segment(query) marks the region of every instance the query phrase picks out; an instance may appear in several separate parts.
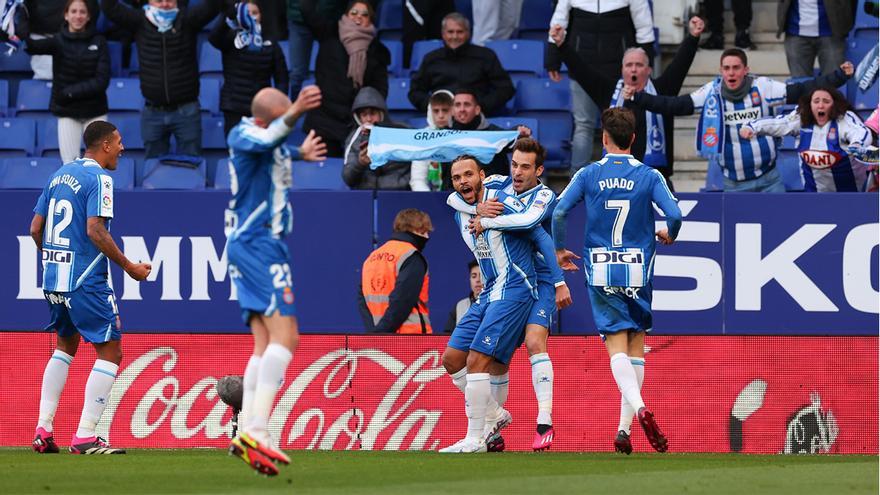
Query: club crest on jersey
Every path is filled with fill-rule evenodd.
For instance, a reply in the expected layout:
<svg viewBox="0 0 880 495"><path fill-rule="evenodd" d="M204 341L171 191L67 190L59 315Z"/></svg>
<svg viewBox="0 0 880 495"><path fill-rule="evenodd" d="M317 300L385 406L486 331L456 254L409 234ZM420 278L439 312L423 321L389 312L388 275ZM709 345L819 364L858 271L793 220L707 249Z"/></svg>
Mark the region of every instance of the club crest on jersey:
<svg viewBox="0 0 880 495"><path fill-rule="evenodd" d="M842 159L842 155L833 151L811 150L805 150L800 153L800 156L803 163L814 169L820 170L829 168L834 166Z"/></svg>
<svg viewBox="0 0 880 495"><path fill-rule="evenodd" d="M715 127L708 127L704 133L702 139L704 144L708 146L714 146L718 143L718 139L717 130Z"/></svg>
<svg viewBox="0 0 880 495"><path fill-rule="evenodd" d="M751 92L750 96L751 96L752 105L757 106L761 105L761 99L760 95L756 89Z"/></svg>
<svg viewBox="0 0 880 495"><path fill-rule="evenodd" d="M832 141L836 141L837 139L837 131L836 127L832 126L828 131L827 136L827 140Z"/></svg>

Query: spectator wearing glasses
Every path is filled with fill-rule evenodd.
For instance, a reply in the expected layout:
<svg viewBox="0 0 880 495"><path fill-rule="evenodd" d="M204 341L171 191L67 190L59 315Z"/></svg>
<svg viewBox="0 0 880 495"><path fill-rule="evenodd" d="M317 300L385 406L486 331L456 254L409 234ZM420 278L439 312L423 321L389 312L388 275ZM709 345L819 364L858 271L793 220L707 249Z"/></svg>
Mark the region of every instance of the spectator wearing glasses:
<svg viewBox="0 0 880 495"><path fill-rule="evenodd" d="M304 123L305 131L314 130L327 145L327 156L342 157L344 152L344 143L353 126L351 109L358 91L365 86L375 88L384 100L388 93L388 80L387 67L390 63L390 52L378 39L373 21L375 16L372 4L362 0L350 1L344 14L338 19L322 17L316 8L316 0L299 0L303 18L320 44L316 62L315 76L317 85L321 88L323 97L321 107L308 113Z"/></svg>

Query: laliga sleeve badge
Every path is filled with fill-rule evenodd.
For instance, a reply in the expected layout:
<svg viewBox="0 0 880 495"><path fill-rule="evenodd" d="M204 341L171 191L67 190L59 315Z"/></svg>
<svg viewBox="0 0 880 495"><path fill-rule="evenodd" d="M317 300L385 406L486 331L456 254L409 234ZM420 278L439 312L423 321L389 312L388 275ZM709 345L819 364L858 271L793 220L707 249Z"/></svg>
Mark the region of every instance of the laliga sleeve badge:
<svg viewBox="0 0 880 495"><path fill-rule="evenodd" d="M294 302L294 295L290 287L285 287L283 293L283 299L286 304L293 304Z"/></svg>

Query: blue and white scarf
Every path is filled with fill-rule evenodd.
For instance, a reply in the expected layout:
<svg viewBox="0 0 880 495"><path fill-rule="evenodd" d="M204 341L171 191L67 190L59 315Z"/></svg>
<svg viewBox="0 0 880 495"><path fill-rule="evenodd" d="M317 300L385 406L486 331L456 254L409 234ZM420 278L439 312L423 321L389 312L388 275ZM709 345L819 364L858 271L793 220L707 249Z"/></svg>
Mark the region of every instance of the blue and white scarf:
<svg viewBox="0 0 880 495"><path fill-rule="evenodd" d="M878 74L878 68L880 68L880 44L873 47L863 58L858 65L855 71L855 79L861 92L866 92L873 84Z"/></svg>
<svg viewBox="0 0 880 495"><path fill-rule="evenodd" d="M248 11L247 4L242 2L236 4L236 15L235 19L227 19L227 25L232 29L236 30L236 34L234 44L237 49L247 48L254 51L262 49L263 43L263 39L261 33L261 24L254 19Z"/></svg>
<svg viewBox="0 0 880 495"><path fill-rule="evenodd" d="M23 2L23 0L5 0L0 3L0 31L5 32L8 38L5 42L7 48L5 54L10 57L13 52L20 48L22 43L20 39L16 36L15 29L15 17L17 9Z"/></svg>
<svg viewBox="0 0 880 495"><path fill-rule="evenodd" d="M164 33L171 29L179 11L179 8L169 9L160 9L156 7L144 4L143 9L148 20L157 27L159 33Z"/></svg>
<svg viewBox="0 0 880 495"><path fill-rule="evenodd" d="M696 142L696 148L699 154L711 161L718 162L722 153L724 132L723 125L723 101L721 95L721 78L717 77L713 82L713 86L710 94L706 99L702 109L697 127Z"/></svg>
<svg viewBox="0 0 880 495"><path fill-rule="evenodd" d="M644 157L641 161L645 164L655 168L668 166L666 154L666 140L664 124L662 116L645 109L646 135ZM623 91L624 83L623 79L619 79L611 100L612 102L612 107L624 107ZM644 90L648 94L653 95L657 95L653 82L649 79Z"/></svg>
<svg viewBox="0 0 880 495"><path fill-rule="evenodd" d="M445 129L441 130L424 129L420 130L377 127L372 128L368 144L368 155L371 161L370 168L375 169L390 161L402 161L425 160L439 162L449 162L463 154L472 155L483 164L491 162L494 156L505 148L518 137L518 131L469 131Z"/></svg>

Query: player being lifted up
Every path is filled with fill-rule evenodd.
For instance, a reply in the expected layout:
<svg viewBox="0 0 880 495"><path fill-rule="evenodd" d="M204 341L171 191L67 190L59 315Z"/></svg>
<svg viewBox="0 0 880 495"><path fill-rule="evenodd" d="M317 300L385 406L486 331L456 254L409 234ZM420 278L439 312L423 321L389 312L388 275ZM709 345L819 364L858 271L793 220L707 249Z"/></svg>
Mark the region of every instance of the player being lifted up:
<svg viewBox="0 0 880 495"><path fill-rule="evenodd" d="M232 440L229 451L263 475L275 475L279 472L274 463L289 464L289 457L275 447L268 431L268 421L275 397L299 340L288 251L283 239L292 229L292 208L288 200L288 191L291 185L291 160L317 161L324 158L326 147L312 131L298 149L290 149L283 144L298 118L305 112L320 107L321 94L317 86L303 88L293 105L285 94L273 88L264 88L255 95L252 104L252 118L244 118L229 133L231 191L233 196L226 211L225 227L230 276L236 287L243 320L254 336L254 349L244 372L242 407L239 421L242 426L240 434Z"/></svg>
<svg viewBox="0 0 880 495"><path fill-rule="evenodd" d="M474 205L466 203L459 194L450 194L448 204L458 211L476 216L470 220L470 232L477 236L487 229L506 231L522 231L534 228L543 228L549 235L551 226L551 213L556 200L555 193L538 180L542 174L546 151L537 140L530 138L520 138L515 143L510 168L510 176L493 175L484 180L483 184L486 189L498 190L502 196L497 196ZM554 257L546 260L536 249L534 253L538 288L538 299L532 306L525 328L525 342L531 365L533 386L538 405L536 433L533 440L533 449L537 451L547 450L551 447L555 434L552 425L553 379L553 368L547 349L547 340L558 305L564 307L571 303L570 293ZM505 365L503 374L499 376L491 375L492 394L503 408L507 395L509 378ZM501 216L507 205L515 205L513 201L501 202L505 197L516 198L524 207ZM495 438L490 438L488 444L489 450L499 450L503 443L499 433Z"/></svg>
<svg viewBox="0 0 880 495"><path fill-rule="evenodd" d="M511 415L498 404L506 399L506 389L497 378L506 374L509 360L515 350L522 342L524 328L537 295L533 243L540 247L544 256L550 259L554 256L551 237L540 227L522 231L488 230L475 234L470 231L473 214L456 212L456 218L462 237L479 262L484 286L478 298L455 328L443 356L443 363L453 382L465 394L468 431L464 439L440 451L453 453L486 452L486 438L493 436L511 421ZM491 197L498 197L514 211L524 211L526 206L515 197L497 189L491 190L483 187L484 174L473 157L465 155L454 160L451 170L451 179L456 192L466 204L474 205ZM496 376L496 387L491 386L490 375Z"/></svg>
<svg viewBox="0 0 880 495"><path fill-rule="evenodd" d="M122 358L121 333L115 297L109 282L109 260L115 262L132 278L139 281L146 279L152 269L149 263L131 263L120 250L109 233L110 222L114 215L113 180L107 172L116 170L119 157L124 150L120 134L110 122L96 121L87 126L83 137L86 147L85 156L63 166L51 176L36 204L30 230L31 237L42 252L44 294L49 304L51 321L47 328L57 332L56 348L44 371L37 428L32 448L39 453L59 453L53 434L53 421L72 361L81 339L94 345L97 357L86 383L84 403L80 421L68 451L77 454L125 454L124 450L110 447L106 440L96 436L95 428L105 408Z"/></svg>
<svg viewBox="0 0 880 495"><path fill-rule="evenodd" d="M666 216L667 229L655 232L661 244L673 244L681 225L681 214L677 201L659 172L634 159L629 151L635 136L635 119L630 109L612 108L604 110L601 117L603 145L607 153L604 158L578 171L560 196L553 217L553 235L559 264L564 268L573 268L575 254L565 249L567 213L578 203L586 200L586 220L584 249L586 281L595 323L605 343L610 359L611 370L622 396L619 428L614 444L617 451L630 454L632 450L629 433L633 414L637 413L639 421L652 447L659 452L667 451L667 441L644 402L640 392L644 377L644 336L652 327L652 283L655 248L654 214L652 202L658 205Z"/></svg>

